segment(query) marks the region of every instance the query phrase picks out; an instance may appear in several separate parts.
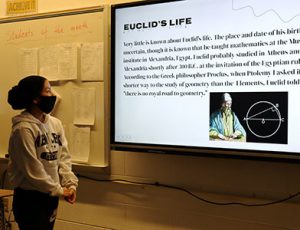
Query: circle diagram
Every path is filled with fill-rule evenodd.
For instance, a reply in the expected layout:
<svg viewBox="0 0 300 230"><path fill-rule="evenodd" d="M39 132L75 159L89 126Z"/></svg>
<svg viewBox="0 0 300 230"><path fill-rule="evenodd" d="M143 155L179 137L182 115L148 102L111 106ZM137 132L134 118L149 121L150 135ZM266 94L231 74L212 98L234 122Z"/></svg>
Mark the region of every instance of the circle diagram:
<svg viewBox="0 0 300 230"><path fill-rule="evenodd" d="M276 134L285 118L281 118L281 114L279 110L279 104L274 104L268 101L259 101L255 103L249 108L245 118L244 119L246 122L248 128L252 134L260 138L267 138L271 137Z"/></svg>

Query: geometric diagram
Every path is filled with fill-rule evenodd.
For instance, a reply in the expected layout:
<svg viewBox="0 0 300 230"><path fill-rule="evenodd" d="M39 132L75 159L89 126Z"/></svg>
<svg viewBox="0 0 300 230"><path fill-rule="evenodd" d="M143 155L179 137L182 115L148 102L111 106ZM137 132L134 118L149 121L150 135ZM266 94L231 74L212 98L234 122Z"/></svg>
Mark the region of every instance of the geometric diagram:
<svg viewBox="0 0 300 230"><path fill-rule="evenodd" d="M259 101L255 103L249 108L245 118L243 119L246 121L248 128L251 132L254 135L261 138L268 138L276 134L284 120L281 116L279 109L279 104L274 105L273 103L266 101Z"/></svg>

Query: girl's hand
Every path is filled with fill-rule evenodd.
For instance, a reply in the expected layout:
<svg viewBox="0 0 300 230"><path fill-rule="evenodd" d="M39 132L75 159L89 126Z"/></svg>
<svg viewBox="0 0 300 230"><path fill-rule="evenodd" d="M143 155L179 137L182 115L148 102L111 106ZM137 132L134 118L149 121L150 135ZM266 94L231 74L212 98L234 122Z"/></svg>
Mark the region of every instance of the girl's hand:
<svg viewBox="0 0 300 230"><path fill-rule="evenodd" d="M74 189L70 189L64 188L64 199L68 202L72 204L74 204L76 200L76 191ZM66 189L66 193L65 191Z"/></svg>

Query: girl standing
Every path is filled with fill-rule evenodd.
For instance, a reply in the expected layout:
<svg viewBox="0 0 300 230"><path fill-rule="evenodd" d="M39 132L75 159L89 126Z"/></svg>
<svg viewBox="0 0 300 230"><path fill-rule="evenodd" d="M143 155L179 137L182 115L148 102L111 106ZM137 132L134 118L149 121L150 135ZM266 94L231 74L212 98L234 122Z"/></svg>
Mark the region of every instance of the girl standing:
<svg viewBox="0 0 300 230"><path fill-rule="evenodd" d="M12 118L12 129L9 142L9 156L8 175L14 188L13 207L13 211L15 218L20 230L47 230L53 229L60 195L70 203L74 203L76 199L76 189L78 185L78 180L72 171L71 164L71 158L67 147L67 143L61 121L49 114L52 110L55 104L56 98L52 93L50 84L46 78L39 76L29 76L19 81L18 85L14 86L8 93L8 102L14 110L24 109L20 114Z"/></svg>

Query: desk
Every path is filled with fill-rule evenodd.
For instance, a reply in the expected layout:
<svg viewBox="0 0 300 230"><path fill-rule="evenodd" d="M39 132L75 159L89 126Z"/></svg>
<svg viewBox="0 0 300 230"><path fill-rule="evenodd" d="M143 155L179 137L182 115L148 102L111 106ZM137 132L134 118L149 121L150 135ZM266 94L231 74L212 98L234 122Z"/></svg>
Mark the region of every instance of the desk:
<svg viewBox="0 0 300 230"><path fill-rule="evenodd" d="M5 209L3 201L3 198L8 197L13 195L13 190L0 189L0 230L5 230L6 224L5 213Z"/></svg>
<svg viewBox="0 0 300 230"><path fill-rule="evenodd" d="M238 142L246 142L246 138L244 137L234 139L230 138L229 138L225 140L219 138L215 138L211 137L208 139L211 141L223 141Z"/></svg>

